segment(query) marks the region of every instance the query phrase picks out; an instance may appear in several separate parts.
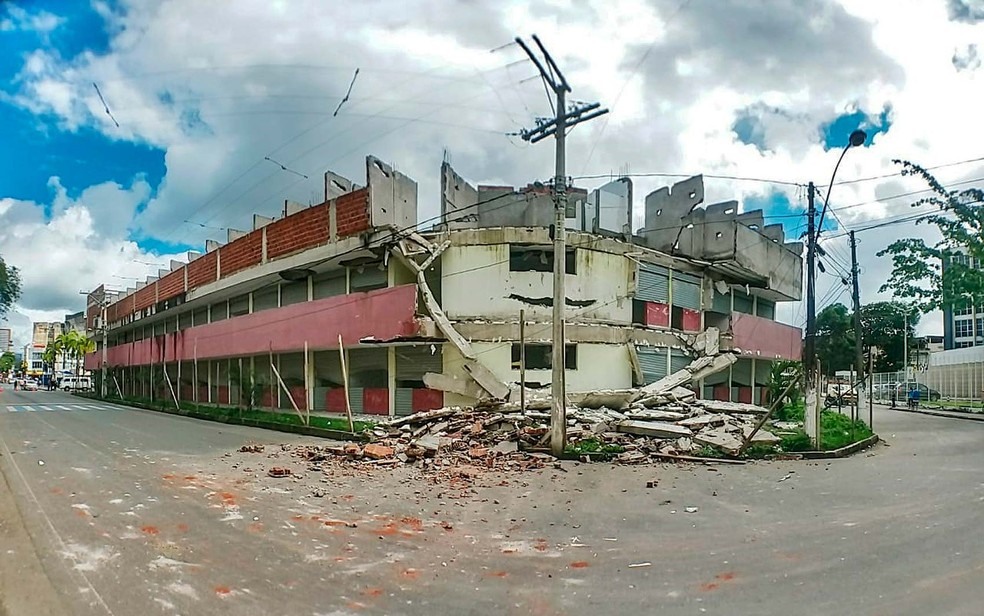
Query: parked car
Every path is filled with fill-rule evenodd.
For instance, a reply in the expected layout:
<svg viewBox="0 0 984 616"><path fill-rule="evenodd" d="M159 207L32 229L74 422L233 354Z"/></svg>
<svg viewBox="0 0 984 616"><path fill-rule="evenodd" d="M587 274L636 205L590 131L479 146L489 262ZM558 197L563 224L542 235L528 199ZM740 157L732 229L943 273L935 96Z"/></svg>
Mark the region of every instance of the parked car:
<svg viewBox="0 0 984 616"><path fill-rule="evenodd" d="M61 379L58 386L64 391L87 391L92 389L91 377L81 377L69 376Z"/></svg>
<svg viewBox="0 0 984 616"><path fill-rule="evenodd" d="M24 391L36 391L39 389L37 381L32 379L28 379L22 382L21 389Z"/></svg>
<svg viewBox="0 0 984 616"><path fill-rule="evenodd" d="M939 391L931 388L919 382L918 386L920 394L919 401L937 401L941 399L941 395ZM899 383L896 387L896 395L898 401L904 403L908 396L908 392L916 388L917 384L913 381L908 383Z"/></svg>

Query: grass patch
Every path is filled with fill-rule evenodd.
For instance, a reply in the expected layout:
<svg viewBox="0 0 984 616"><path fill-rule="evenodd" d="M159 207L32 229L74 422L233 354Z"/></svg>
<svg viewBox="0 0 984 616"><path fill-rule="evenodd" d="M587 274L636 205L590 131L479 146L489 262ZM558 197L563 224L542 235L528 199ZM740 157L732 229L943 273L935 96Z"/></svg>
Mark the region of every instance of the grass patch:
<svg viewBox="0 0 984 616"><path fill-rule="evenodd" d="M826 410L821 415L822 450L828 450L837 449L868 438L873 434L866 424L859 420L852 421L848 415Z"/></svg>
<svg viewBox="0 0 984 616"><path fill-rule="evenodd" d="M280 412L254 409L248 410L240 408L198 404L187 401L180 401L179 405L182 410L221 419L233 418L243 420L263 421L288 426L304 426L301 418L294 412ZM347 418L339 417L328 417L311 414L310 421L310 427L348 432L350 427ZM117 398L106 398L111 402L133 403L154 408L173 409L173 402L138 398L127 398L121 401ZM354 433L360 433L372 428L375 423L355 420L354 425ZM97 399L97 396L85 396Z"/></svg>
<svg viewBox="0 0 984 616"><path fill-rule="evenodd" d="M784 405L773 413L773 420L792 422L797 421L801 422L804 421L805 413L805 402L801 400L790 404Z"/></svg>
<svg viewBox="0 0 984 616"><path fill-rule="evenodd" d="M866 424L859 420L852 422L849 416L832 411L823 411L821 415L822 437L822 443L821 450L830 450L837 449L868 438L873 434ZM815 449L810 438L804 430L800 429L792 433L781 435L780 447L784 451L789 452L810 451Z"/></svg>
<svg viewBox="0 0 984 616"><path fill-rule="evenodd" d="M693 454L697 457L712 458L723 458L727 456L716 448L706 445L704 445Z"/></svg>
<svg viewBox="0 0 984 616"><path fill-rule="evenodd" d="M606 461L625 451L624 447L620 445L602 443L599 439L589 438L580 441L575 444L568 444L565 448L564 453L579 456L585 454L590 454L592 458Z"/></svg>

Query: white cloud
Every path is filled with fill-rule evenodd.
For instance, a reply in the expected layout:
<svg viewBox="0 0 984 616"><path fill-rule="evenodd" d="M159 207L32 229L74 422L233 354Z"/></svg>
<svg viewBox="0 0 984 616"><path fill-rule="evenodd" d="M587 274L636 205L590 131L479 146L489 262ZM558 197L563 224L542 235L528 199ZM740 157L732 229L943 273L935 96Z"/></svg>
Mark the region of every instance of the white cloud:
<svg viewBox="0 0 984 616"><path fill-rule="evenodd" d="M6 14L0 22L0 32L7 31L32 31L44 35L48 34L64 23L64 19L46 11L39 11L35 13L30 13L23 8L9 2L6 6Z"/></svg>
<svg viewBox="0 0 984 616"><path fill-rule="evenodd" d="M529 145L505 136L551 111L534 69L511 39L537 31L562 66L579 100L597 100L612 108L610 116L575 129L569 138L568 167L570 175L616 171L722 174L825 184L839 153L822 148L820 126L855 108L874 115L891 106L892 127L867 148L848 153L837 177L844 180L895 172L890 159L906 158L933 165L984 155L973 136L983 128L977 108L983 73L972 46L983 34L972 1L897 3L890 10L865 0L671 3L638 0L468 4L456 7L437 0L410 4L389 0L344 9L313 0L284 3L242 0L233 11L218 3L167 0L155 3L133 2L120 13L96 2L113 35L108 54L65 58L39 51L27 57L14 101L37 113L55 113L65 130L94 127L110 138L151 144L166 150L166 178L154 195L143 180L92 187L72 202L54 184L53 219L18 221L34 241L80 255L76 263L112 262L108 268L91 266L85 284L110 281L110 273L136 254L125 232L196 244L210 236L224 240L223 227L247 228L252 213L277 214L285 200L318 201L322 173L327 167L361 182L363 157L371 152L397 165L420 184L420 219L436 214L439 165L446 149L459 172L475 181L523 184L552 176L552 144ZM916 179L898 177L834 186L831 206L862 204L837 213L851 228L907 213L912 197L868 203L923 187ZM863 302L886 298L877 290L891 265L873 254L912 228L901 225L861 234ZM707 179L708 201L763 196L778 188L767 183ZM745 109L760 109L766 152L738 141L731 126ZM69 288L47 293L32 283L24 300L47 306L77 291L74 278ZM984 176L984 164L947 167L937 172L944 182ZM668 180L639 177L634 188L639 209L644 195ZM330 117L358 66L360 73L351 98L337 118ZM97 82L120 127L108 119L91 83ZM262 159L271 156L311 178L305 181ZM795 205L805 206L801 191L782 186ZM842 259L847 254L843 238L831 241ZM790 304L783 313L793 321L802 308ZM59 265L39 273L57 278Z"/></svg>

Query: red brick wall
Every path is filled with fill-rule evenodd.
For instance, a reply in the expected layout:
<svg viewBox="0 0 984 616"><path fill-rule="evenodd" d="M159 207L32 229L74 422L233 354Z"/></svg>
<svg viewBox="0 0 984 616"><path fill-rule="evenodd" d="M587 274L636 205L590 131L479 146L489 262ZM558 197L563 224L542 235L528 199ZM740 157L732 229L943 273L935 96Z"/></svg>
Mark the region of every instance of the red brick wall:
<svg viewBox="0 0 984 616"><path fill-rule="evenodd" d="M184 284L184 267L173 271L159 280L157 284L158 288L158 301L162 301L181 294L185 291Z"/></svg>
<svg viewBox="0 0 984 616"><path fill-rule="evenodd" d="M329 239L329 204L324 204L311 207L290 216L271 223L265 227L266 231L267 255L268 259L274 259L312 247L328 243Z"/></svg>
<svg viewBox="0 0 984 616"><path fill-rule="evenodd" d="M346 237L366 231L369 227L368 200L368 187L341 196L336 199L337 233L339 237Z"/></svg>
<svg viewBox="0 0 984 616"><path fill-rule="evenodd" d="M193 289L208 283L213 282L217 279L217 251L212 251L201 256L188 264L188 288Z"/></svg>
<svg viewBox="0 0 984 616"><path fill-rule="evenodd" d="M138 311L142 310L156 303L156 282L143 287L135 292L133 296L134 302L133 310Z"/></svg>
<svg viewBox="0 0 984 616"><path fill-rule="evenodd" d="M230 243L223 246L219 249L221 269L221 277L225 277L252 266L260 264L262 259L262 229L252 232Z"/></svg>

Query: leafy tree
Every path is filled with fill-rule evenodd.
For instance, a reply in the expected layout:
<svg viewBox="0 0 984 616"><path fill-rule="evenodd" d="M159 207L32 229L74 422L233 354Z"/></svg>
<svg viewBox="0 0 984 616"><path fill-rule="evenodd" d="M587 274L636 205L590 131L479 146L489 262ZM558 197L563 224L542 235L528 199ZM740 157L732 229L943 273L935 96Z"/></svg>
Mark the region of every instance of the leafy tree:
<svg viewBox="0 0 984 616"><path fill-rule="evenodd" d="M911 344L914 334L914 328L918 323L920 314L907 304L900 302L877 302L861 306L860 312L863 336L863 347L866 354L873 345L882 352L875 358L874 367L876 372L887 372L901 370L904 362L905 348L904 338L907 334ZM908 313L908 332L905 331L906 319Z"/></svg>
<svg viewBox="0 0 984 616"><path fill-rule="evenodd" d="M931 245L918 238L899 239L880 252L877 256L891 256L893 264L892 274L879 291L891 291L894 296L911 302L916 309L923 313L948 305L979 305L984 296L984 271L961 259L954 258L958 253L984 264L984 208L979 206L984 200L984 189L949 190L924 168L911 162L896 160L892 162L902 165L902 175L915 175L924 179L933 194L913 203L911 207L934 206L936 211L917 217L916 224L926 223L935 226L943 238Z"/></svg>
<svg viewBox="0 0 984 616"><path fill-rule="evenodd" d="M16 361L15 355L11 352L3 352L0 356L0 372L9 372L14 368Z"/></svg>
<svg viewBox="0 0 984 616"><path fill-rule="evenodd" d="M0 256L0 317L4 316L13 304L20 297L21 289L21 283L19 271L16 267L8 266Z"/></svg>
<svg viewBox="0 0 984 616"><path fill-rule="evenodd" d="M839 302L826 307L817 316L816 350L822 373L827 376L832 376L837 370L849 370L854 361L854 332L852 320L847 308Z"/></svg>

